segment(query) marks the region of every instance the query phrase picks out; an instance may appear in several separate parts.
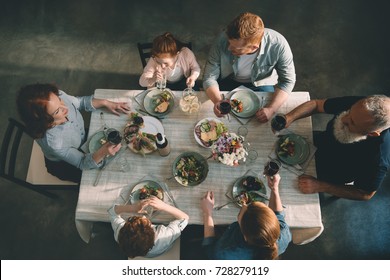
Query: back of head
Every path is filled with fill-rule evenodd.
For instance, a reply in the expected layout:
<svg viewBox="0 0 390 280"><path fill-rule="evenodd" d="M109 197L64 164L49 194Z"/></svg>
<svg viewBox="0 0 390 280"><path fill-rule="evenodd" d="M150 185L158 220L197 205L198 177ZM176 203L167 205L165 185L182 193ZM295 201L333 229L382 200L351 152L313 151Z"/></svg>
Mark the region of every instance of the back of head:
<svg viewBox="0 0 390 280"><path fill-rule="evenodd" d="M126 253L128 257L133 258L139 256L144 256L151 250L154 245L155 232L149 219L143 217L135 216L134 217L130 217L123 227L121 229L119 233L118 239L119 247Z"/></svg>
<svg viewBox="0 0 390 280"><path fill-rule="evenodd" d="M183 46L181 42L174 38L174 37L171 33L167 32L157 37L153 40L152 50L151 51L152 56L158 56L162 54L169 54L174 57Z"/></svg>
<svg viewBox="0 0 390 280"><path fill-rule="evenodd" d="M373 117L373 120L374 124L372 129L375 130L382 130L386 129L390 127L390 97L388 97L384 95L373 95L365 98L362 102L365 109L370 112L370 113Z"/></svg>
<svg viewBox="0 0 390 280"><path fill-rule="evenodd" d="M19 91L17 97L17 108L21 118L25 124L30 134L35 138L41 138L44 134L47 129L50 128L54 120L46 111L47 102L51 93L58 95L58 89L55 85L49 84L33 84L22 87Z"/></svg>
<svg viewBox="0 0 390 280"><path fill-rule="evenodd" d="M228 39L243 39L246 43L250 44L259 45L263 36L264 32L264 25L262 19L258 16L251 13L247 12L241 14L234 19L227 27L226 32Z"/></svg>
<svg viewBox="0 0 390 280"><path fill-rule="evenodd" d="M280 235L280 224L273 210L261 202L254 202L247 206L247 211L243 214L242 219L240 224L241 230L248 244L256 248L256 259L276 259L278 255L277 241Z"/></svg>

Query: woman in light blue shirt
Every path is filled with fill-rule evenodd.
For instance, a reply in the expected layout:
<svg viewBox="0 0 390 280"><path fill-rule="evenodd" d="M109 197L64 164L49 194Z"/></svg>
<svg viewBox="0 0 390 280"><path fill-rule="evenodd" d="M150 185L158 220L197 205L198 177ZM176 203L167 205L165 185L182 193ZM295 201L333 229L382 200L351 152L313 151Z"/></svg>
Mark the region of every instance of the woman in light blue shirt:
<svg viewBox="0 0 390 280"><path fill-rule="evenodd" d="M79 182L81 177L81 170L99 168L102 164L104 158L108 155L115 155L119 150L121 145L114 145L107 143L93 153L85 153L79 149L87 141L87 135L85 131L83 118L80 112L84 110L89 112L99 108L105 107L111 112L117 115L121 113L128 113L130 109L126 103L116 103L102 99L96 99L92 96L87 96L77 97L71 96L60 90L56 86L49 84L34 84L25 86L20 90L17 99L17 105L19 113L26 126L28 131L41 147L45 157L45 162L49 173L63 180L67 180Z"/></svg>

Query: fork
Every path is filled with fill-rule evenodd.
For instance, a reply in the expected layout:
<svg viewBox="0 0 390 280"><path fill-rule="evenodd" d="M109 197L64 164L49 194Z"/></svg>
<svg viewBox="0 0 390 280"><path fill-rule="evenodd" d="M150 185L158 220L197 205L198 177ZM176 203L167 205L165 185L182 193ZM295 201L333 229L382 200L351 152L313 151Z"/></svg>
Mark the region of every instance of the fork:
<svg viewBox="0 0 390 280"><path fill-rule="evenodd" d="M232 200L228 202L219 206L212 208L217 211L230 204L235 202L236 201Z"/></svg>

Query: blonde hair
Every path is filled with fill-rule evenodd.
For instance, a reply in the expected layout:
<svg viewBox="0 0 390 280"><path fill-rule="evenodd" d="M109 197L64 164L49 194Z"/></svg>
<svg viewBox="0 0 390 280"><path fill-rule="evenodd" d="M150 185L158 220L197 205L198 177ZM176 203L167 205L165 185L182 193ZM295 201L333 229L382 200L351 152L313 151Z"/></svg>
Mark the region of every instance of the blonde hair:
<svg viewBox="0 0 390 280"><path fill-rule="evenodd" d="M263 203L259 202L252 202L247 208L242 217L240 225L242 234L243 234L248 244L256 248L256 252L255 259L278 259L278 252L277 241L280 235L280 224L273 210L271 209Z"/></svg>
<svg viewBox="0 0 390 280"><path fill-rule="evenodd" d="M252 44L259 45L263 36L264 32L264 23L260 17L251 13L247 12L239 15L227 26L226 32L228 39L242 39L248 44Z"/></svg>

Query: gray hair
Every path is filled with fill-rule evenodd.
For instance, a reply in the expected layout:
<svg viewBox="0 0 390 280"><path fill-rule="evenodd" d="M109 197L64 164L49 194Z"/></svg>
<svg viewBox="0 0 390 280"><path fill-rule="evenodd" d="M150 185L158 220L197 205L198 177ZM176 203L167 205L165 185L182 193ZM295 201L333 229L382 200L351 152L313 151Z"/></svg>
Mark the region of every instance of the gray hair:
<svg viewBox="0 0 390 280"><path fill-rule="evenodd" d="M372 115L374 119L374 129L386 129L390 127L390 98L384 95L373 95L366 98L365 98L363 103L365 107Z"/></svg>

